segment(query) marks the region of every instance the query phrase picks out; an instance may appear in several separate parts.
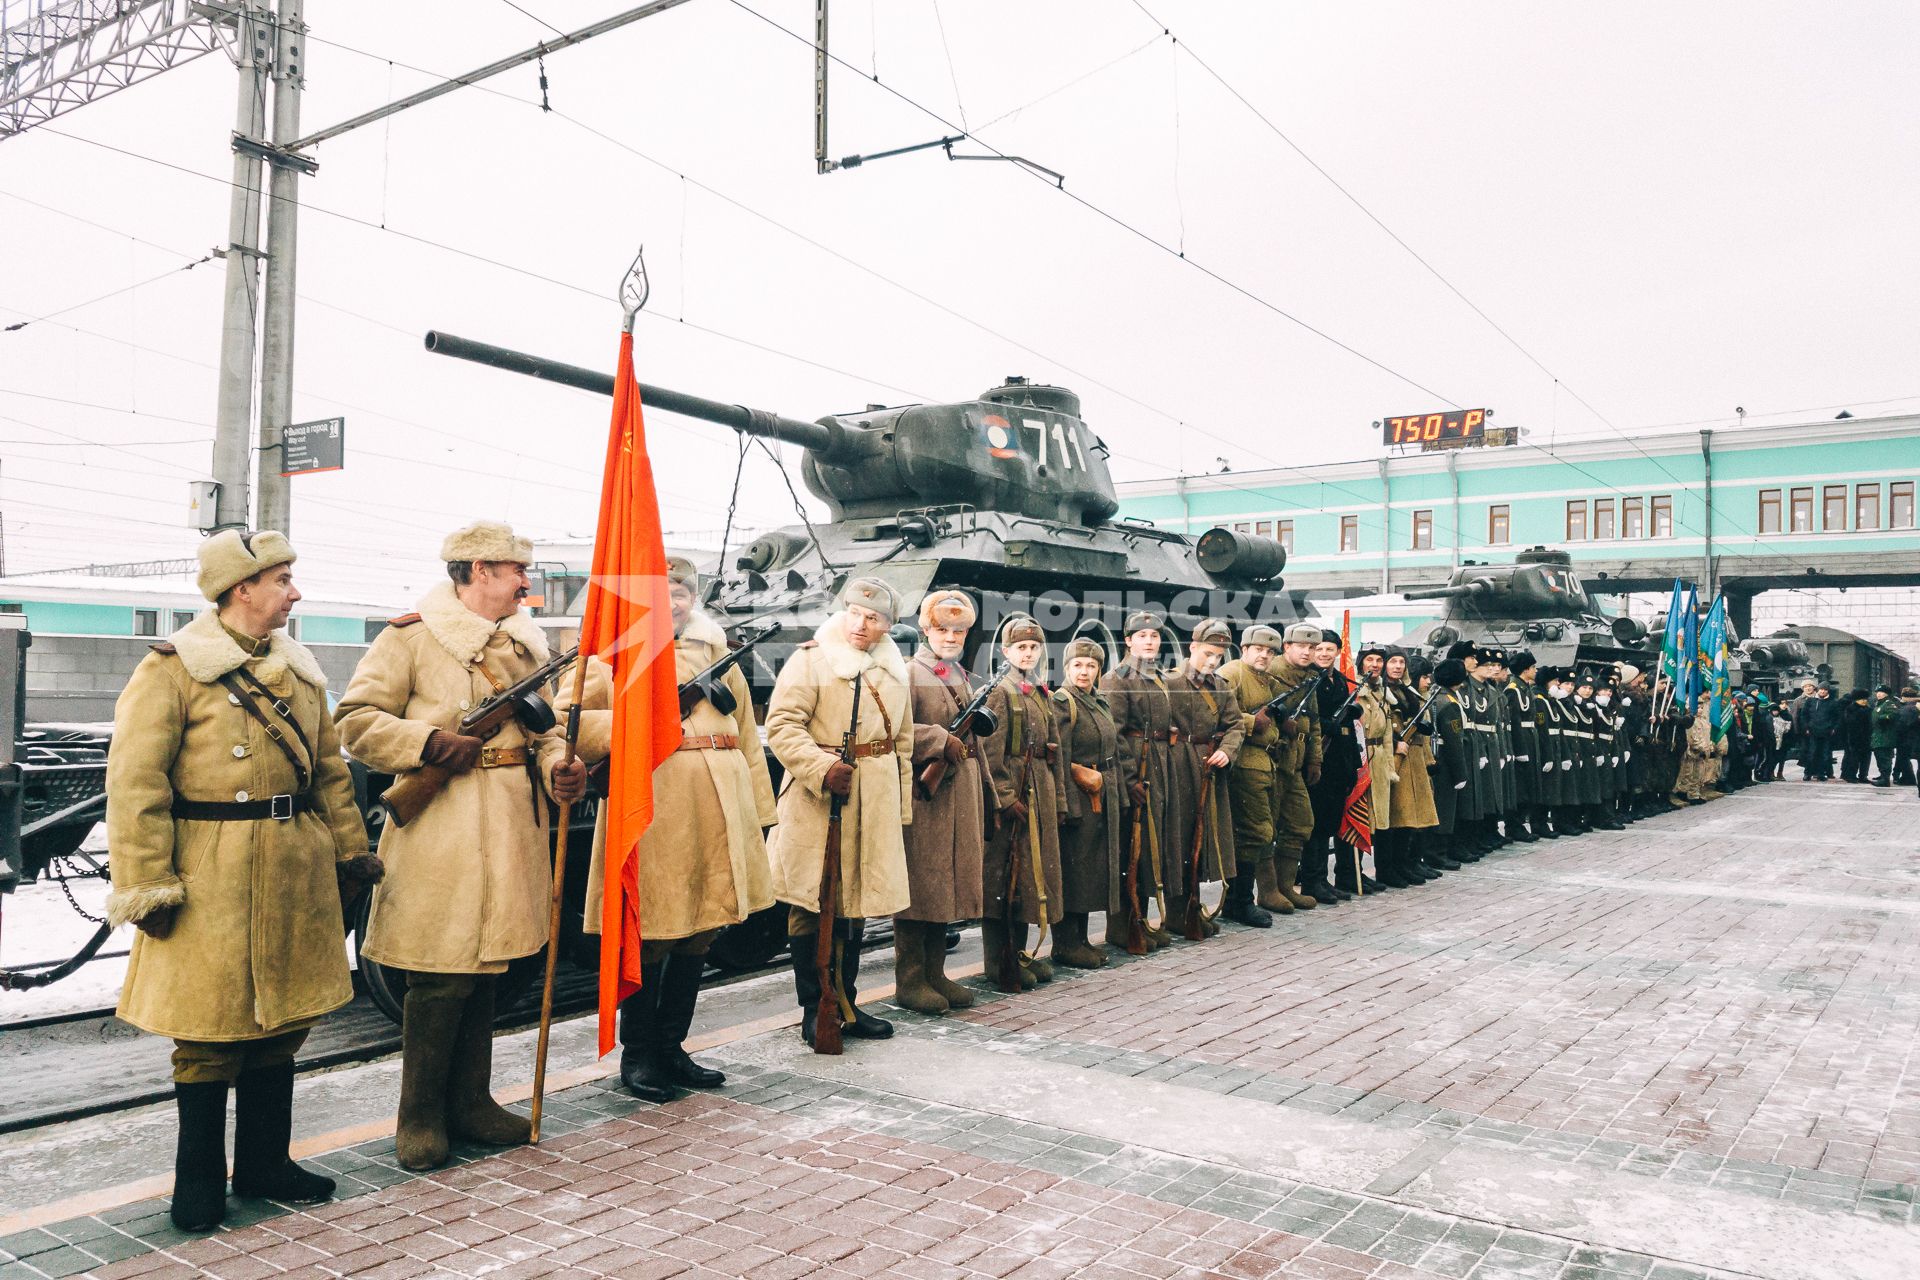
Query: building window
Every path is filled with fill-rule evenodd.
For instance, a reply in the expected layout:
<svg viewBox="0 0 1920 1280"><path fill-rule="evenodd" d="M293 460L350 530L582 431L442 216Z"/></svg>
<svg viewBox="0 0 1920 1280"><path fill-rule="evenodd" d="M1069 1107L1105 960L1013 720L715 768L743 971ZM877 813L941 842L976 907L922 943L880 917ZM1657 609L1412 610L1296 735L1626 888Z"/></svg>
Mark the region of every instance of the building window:
<svg viewBox="0 0 1920 1280"><path fill-rule="evenodd" d="M1232 531L1238 533L1251 533L1251 522L1245 521L1234 522L1230 527Z"/></svg>
<svg viewBox="0 0 1920 1280"><path fill-rule="evenodd" d="M1276 539L1287 553L1291 554L1294 549L1294 522L1290 520L1281 520L1277 522Z"/></svg>
<svg viewBox="0 0 1920 1280"><path fill-rule="evenodd" d="M1790 532L1797 533L1813 532L1813 489L1809 488L1795 488L1791 490L1790 524Z"/></svg>
<svg viewBox="0 0 1920 1280"><path fill-rule="evenodd" d="M1411 547L1416 550L1433 548L1433 514L1431 510L1416 510L1413 514Z"/></svg>
<svg viewBox="0 0 1920 1280"><path fill-rule="evenodd" d="M1847 487L1843 485L1829 485L1822 488L1822 531L1828 532L1845 531L1847 527Z"/></svg>
<svg viewBox="0 0 1920 1280"><path fill-rule="evenodd" d="M23 604L15 602L0 602L0 614L20 615L24 614L24 608Z"/></svg>
<svg viewBox="0 0 1920 1280"><path fill-rule="evenodd" d="M1504 545L1510 543L1510 506L1506 504L1496 504L1489 507L1487 540L1490 545Z"/></svg>
<svg viewBox="0 0 1920 1280"><path fill-rule="evenodd" d="M1781 532L1782 500L1782 491L1778 489L1766 489L1759 492L1758 532L1762 534Z"/></svg>
<svg viewBox="0 0 1920 1280"><path fill-rule="evenodd" d="M1621 537L1629 539L1639 539L1645 536L1644 502L1638 498L1624 498L1621 503Z"/></svg>
<svg viewBox="0 0 1920 1280"><path fill-rule="evenodd" d="M134 609L133 614L133 635L144 637L153 637L159 635L159 611L155 609Z"/></svg>
<svg viewBox="0 0 1920 1280"><path fill-rule="evenodd" d="M172 610L171 615L171 629L176 631L191 623L195 615L192 610Z"/></svg>
<svg viewBox="0 0 1920 1280"><path fill-rule="evenodd" d="M1657 538L1669 538L1673 536L1673 508L1671 495L1655 495L1650 500L1652 526L1650 536Z"/></svg>
<svg viewBox="0 0 1920 1280"><path fill-rule="evenodd" d="M1587 503L1583 500L1569 500L1566 505L1566 513L1565 536L1567 541L1581 541L1587 539Z"/></svg>
<svg viewBox="0 0 1920 1280"><path fill-rule="evenodd" d="M1915 523L1914 482L1896 482L1889 485L1888 528L1913 528Z"/></svg>
<svg viewBox="0 0 1920 1280"><path fill-rule="evenodd" d="M1615 517L1615 504L1613 499L1598 499L1593 502L1593 523L1592 536L1597 540L1611 540L1616 536Z"/></svg>
<svg viewBox="0 0 1920 1280"><path fill-rule="evenodd" d="M1256 522L1255 527L1255 535L1262 538L1268 538L1272 537L1273 525L1271 521L1264 520Z"/></svg>
<svg viewBox="0 0 1920 1280"><path fill-rule="evenodd" d="M301 625L302 619L296 616L289 618L285 628L287 634L291 639L300 639Z"/></svg>
<svg viewBox="0 0 1920 1280"><path fill-rule="evenodd" d="M1358 551L1358 517L1354 515L1345 515L1340 517L1339 549L1343 552Z"/></svg>
<svg viewBox="0 0 1920 1280"><path fill-rule="evenodd" d="M1880 485L1876 483L1863 483L1856 487L1855 516L1855 529L1860 530L1877 530L1880 526Z"/></svg>

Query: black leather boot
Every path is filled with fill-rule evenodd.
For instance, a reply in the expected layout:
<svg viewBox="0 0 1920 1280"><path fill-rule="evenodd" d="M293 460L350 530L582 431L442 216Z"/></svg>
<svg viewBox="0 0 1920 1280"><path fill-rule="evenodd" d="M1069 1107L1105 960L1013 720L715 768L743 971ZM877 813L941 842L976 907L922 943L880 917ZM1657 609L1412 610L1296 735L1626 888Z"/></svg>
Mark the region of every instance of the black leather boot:
<svg viewBox="0 0 1920 1280"><path fill-rule="evenodd" d="M656 1103L670 1102L679 1095L674 1080L657 1053L659 1023L663 1015L667 965L642 966L642 985L640 990L627 997L619 1006L618 1031L622 1047L620 1075L623 1088L643 1100Z"/></svg>
<svg viewBox="0 0 1920 1280"><path fill-rule="evenodd" d="M817 934L789 937L790 962L794 978L797 1001L802 1011L800 1030L803 1040L811 1047L815 1042L815 1020L822 992L816 960L816 948Z"/></svg>
<svg viewBox="0 0 1920 1280"><path fill-rule="evenodd" d="M270 1199L286 1204L312 1204L332 1198L336 1181L305 1169L290 1159L291 1113L295 1068L292 1062L241 1073L235 1085L236 1115L232 1185L235 1196Z"/></svg>
<svg viewBox="0 0 1920 1280"><path fill-rule="evenodd" d="M857 1003L858 970L861 951L864 921L852 920L847 922L851 937L842 946L840 961L841 989L848 1007L853 1008L854 1020L843 1025L843 1036L863 1039L887 1039L894 1034L893 1024L861 1010Z"/></svg>
<svg viewBox="0 0 1920 1280"><path fill-rule="evenodd" d="M1254 867L1241 862L1235 874L1228 882L1222 912L1223 917L1230 921L1257 928L1269 928L1272 924L1272 914L1254 900ZM1261 865L1269 869L1273 864L1270 858Z"/></svg>
<svg viewBox="0 0 1920 1280"><path fill-rule="evenodd" d="M704 957L675 953L664 962L660 999L655 1021L656 1034L653 1046L661 1071L676 1084L693 1088L717 1088L725 1083L725 1074L695 1062L684 1050L684 1042L689 1034L704 968Z"/></svg>
<svg viewBox="0 0 1920 1280"><path fill-rule="evenodd" d="M173 1223L179 1230L197 1232L212 1230L224 1220L226 1185L225 1125L228 1084L223 1081L174 1084L178 1124L174 1179L170 1212Z"/></svg>
<svg viewBox="0 0 1920 1280"><path fill-rule="evenodd" d="M1539 837L1530 830L1524 819L1523 811L1516 810L1505 815L1504 826L1509 839L1519 843L1535 843Z"/></svg>

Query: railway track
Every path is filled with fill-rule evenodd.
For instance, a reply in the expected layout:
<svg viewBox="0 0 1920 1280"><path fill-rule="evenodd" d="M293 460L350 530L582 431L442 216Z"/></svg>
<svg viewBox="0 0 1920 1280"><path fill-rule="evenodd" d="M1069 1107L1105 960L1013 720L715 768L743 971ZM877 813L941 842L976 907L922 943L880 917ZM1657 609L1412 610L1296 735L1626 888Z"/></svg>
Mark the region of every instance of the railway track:
<svg viewBox="0 0 1920 1280"><path fill-rule="evenodd" d="M57 1014L0 1024L0 1079L6 1082L0 1101L0 1134L18 1132L164 1101L172 1096L169 1065L170 1041L141 1032L117 1019L108 1008ZM322 1019L313 1029L296 1063L302 1075L383 1057L400 1049L400 1028L361 991L351 1004ZM570 966L558 973L555 991L556 1020L591 1012L597 1001L597 975ZM538 989L524 995L496 1020L497 1030L517 1030L534 1025L538 1017ZM702 989L735 986L785 968L777 964L743 972L710 973Z"/></svg>

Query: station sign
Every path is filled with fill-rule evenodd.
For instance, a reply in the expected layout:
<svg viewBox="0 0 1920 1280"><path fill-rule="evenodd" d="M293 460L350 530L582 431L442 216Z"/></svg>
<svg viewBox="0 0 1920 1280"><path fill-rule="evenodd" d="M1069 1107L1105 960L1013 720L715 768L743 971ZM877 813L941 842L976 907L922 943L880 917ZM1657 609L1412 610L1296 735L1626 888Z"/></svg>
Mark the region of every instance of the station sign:
<svg viewBox="0 0 1920 1280"><path fill-rule="evenodd" d="M282 436L282 476L341 470L344 466L344 417L337 417L286 426Z"/></svg>

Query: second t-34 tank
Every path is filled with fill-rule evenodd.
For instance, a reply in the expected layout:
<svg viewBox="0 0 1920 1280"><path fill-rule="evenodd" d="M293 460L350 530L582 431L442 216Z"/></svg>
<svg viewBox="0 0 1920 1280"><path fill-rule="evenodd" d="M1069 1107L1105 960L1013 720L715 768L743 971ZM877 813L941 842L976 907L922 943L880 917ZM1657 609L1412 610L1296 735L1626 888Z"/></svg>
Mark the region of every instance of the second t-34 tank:
<svg viewBox="0 0 1920 1280"><path fill-rule="evenodd" d="M1404 647L1438 656L1460 639L1510 649L1527 648L1542 666L1596 666L1624 661L1644 670L1656 655L1647 648L1647 630L1633 619L1606 615L1586 589L1567 552L1536 545L1519 553L1512 564L1465 564L1454 570L1448 585L1404 590L1406 599L1444 599L1447 603L1441 618L1418 625L1400 640Z"/></svg>

